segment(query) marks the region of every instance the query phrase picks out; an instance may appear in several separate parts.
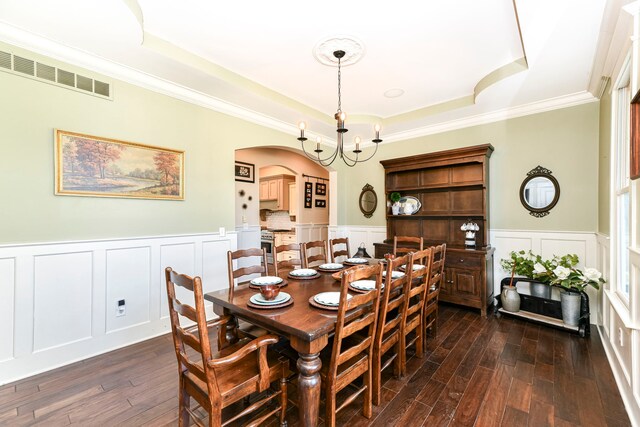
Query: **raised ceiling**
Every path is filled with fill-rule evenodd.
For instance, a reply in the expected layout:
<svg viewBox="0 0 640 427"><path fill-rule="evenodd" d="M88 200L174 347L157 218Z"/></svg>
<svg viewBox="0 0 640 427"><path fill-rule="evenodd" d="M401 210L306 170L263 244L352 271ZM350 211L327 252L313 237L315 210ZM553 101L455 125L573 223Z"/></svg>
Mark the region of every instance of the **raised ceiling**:
<svg viewBox="0 0 640 427"><path fill-rule="evenodd" d="M28 48L99 72L270 126L294 134L298 120L306 120L310 129L330 140L334 134L332 117L337 107L337 69L319 63L312 54L316 44L330 37L353 37L364 45L363 57L356 63L343 68L342 107L348 113L349 135L370 139L372 123L382 123L384 140L391 141L433 132L455 122L473 123L475 118L507 116L509 111L533 111L594 100L589 87L606 0L547 0L367 1L298 2L293 0L232 2L149 0L0 0L0 40ZM401 89L401 97L386 97L385 91Z"/></svg>

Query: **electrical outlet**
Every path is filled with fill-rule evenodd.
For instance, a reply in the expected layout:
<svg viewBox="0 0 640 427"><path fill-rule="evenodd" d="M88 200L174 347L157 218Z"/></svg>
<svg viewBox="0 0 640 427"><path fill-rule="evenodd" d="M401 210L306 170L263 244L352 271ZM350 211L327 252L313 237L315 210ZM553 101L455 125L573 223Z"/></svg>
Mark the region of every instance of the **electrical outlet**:
<svg viewBox="0 0 640 427"><path fill-rule="evenodd" d="M125 300L123 299L117 301L116 313L116 317L120 317L125 315L126 313L126 307Z"/></svg>
<svg viewBox="0 0 640 427"><path fill-rule="evenodd" d="M623 336L623 332L622 328L618 328L618 336L619 346L622 347L624 346Z"/></svg>

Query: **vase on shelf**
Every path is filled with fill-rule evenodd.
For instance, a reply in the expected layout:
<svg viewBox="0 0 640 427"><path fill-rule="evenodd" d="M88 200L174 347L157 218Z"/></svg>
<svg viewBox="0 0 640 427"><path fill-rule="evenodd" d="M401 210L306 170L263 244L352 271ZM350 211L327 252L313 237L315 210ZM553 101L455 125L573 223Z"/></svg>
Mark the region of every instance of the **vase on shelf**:
<svg viewBox="0 0 640 427"><path fill-rule="evenodd" d="M507 311L512 312L518 312L520 309L520 296L517 291L515 286L503 286L503 290L501 296L502 307Z"/></svg>
<svg viewBox="0 0 640 427"><path fill-rule="evenodd" d="M395 203L391 206L392 214L395 215L399 215L400 209L400 205L401 204Z"/></svg>

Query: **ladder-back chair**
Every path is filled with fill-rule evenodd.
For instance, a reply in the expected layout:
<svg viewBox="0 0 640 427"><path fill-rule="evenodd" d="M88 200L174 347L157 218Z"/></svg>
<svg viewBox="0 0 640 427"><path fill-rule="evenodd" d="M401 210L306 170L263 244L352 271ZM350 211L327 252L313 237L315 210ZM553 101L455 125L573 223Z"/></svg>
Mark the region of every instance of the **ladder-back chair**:
<svg viewBox="0 0 640 427"><path fill-rule="evenodd" d="M270 416L278 414L281 426L286 425L287 389L286 377L288 372L288 363L278 359L277 355L268 350L267 345L278 343L278 336L268 335L253 340L243 339L236 343L214 353L210 346L204 303L201 279L179 274L167 266L165 273L172 333L179 371L179 426L190 426L190 418L199 426L225 426L257 411L257 418L252 421L253 425L265 422ZM247 397L251 394L265 392L273 382L279 382L279 389L222 422L222 409ZM194 306L180 301L176 298L176 286L192 292ZM208 413L208 424L204 423L191 405L191 398ZM223 326L233 320L226 316L209 323L209 326ZM185 328L181 322L182 317L196 323L195 327ZM269 407L264 413L257 410L276 400L276 408Z"/></svg>
<svg viewBox="0 0 640 427"><path fill-rule="evenodd" d="M374 333L376 327L380 294L382 265L349 269L343 274L341 283L340 300L333 343L329 356L327 347L321 354L323 358L322 368L320 372L325 391L326 403L326 413L325 426L335 426L336 418L336 413L354 401L360 394L364 394L363 415L367 418L372 417L372 394L371 361ZM348 299L348 292L349 284L357 280L368 279L372 277L376 280L375 289L366 293L354 295ZM363 385L352 394L337 408L336 397L337 393L355 380L363 375ZM356 315L350 315L348 319L346 313L352 310L361 311Z"/></svg>

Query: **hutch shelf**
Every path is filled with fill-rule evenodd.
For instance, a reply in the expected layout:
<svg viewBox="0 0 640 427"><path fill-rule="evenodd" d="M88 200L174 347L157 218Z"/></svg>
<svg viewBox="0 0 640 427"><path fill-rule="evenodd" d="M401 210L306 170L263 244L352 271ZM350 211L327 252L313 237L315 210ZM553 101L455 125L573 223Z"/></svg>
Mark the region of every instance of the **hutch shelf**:
<svg viewBox="0 0 640 427"><path fill-rule="evenodd" d="M386 218L386 241L375 244L375 256L379 258L392 251L393 236L423 236L426 245L446 243L445 279L441 289L440 300L480 309L483 316L487 314L487 306L493 302L493 249L489 245L488 233L489 227L489 160L494 148L489 144L476 146L381 161L385 171L385 191L387 200L391 192L400 192L402 196L414 196L421 202L421 208L412 215L392 215L389 207ZM459 228L469 220L477 223L480 229L476 234L476 249L464 249L464 232Z"/></svg>

